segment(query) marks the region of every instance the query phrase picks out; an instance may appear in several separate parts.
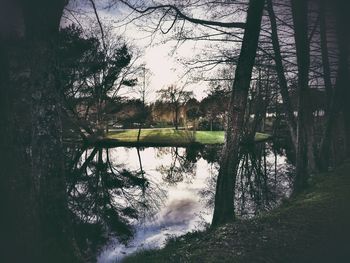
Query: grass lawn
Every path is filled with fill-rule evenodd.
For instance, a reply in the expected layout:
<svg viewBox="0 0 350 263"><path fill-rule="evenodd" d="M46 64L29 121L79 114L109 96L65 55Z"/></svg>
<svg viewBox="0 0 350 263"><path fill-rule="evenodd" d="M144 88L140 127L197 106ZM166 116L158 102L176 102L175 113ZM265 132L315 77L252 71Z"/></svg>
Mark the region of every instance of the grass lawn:
<svg viewBox="0 0 350 263"><path fill-rule="evenodd" d="M175 143L183 144L196 142L202 144L220 144L224 143L224 131L196 131L194 134L192 131L180 130L175 130L171 128L162 128L160 129L142 129L140 139L140 143L162 143L177 144ZM107 136L107 139L113 139L117 140L121 142L137 142L138 129L130 129L129 130L115 131L110 132ZM260 141L268 139L271 135L260 133L256 133L255 138L256 141Z"/></svg>

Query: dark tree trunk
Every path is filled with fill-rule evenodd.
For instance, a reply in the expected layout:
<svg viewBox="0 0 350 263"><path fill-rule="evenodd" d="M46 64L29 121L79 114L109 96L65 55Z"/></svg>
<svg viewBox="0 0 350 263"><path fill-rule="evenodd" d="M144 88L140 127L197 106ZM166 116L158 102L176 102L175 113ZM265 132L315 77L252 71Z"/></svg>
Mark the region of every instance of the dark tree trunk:
<svg viewBox="0 0 350 263"><path fill-rule="evenodd" d="M67 204L63 160L59 96L58 95L58 82L53 72L54 58L51 43L58 30L60 18L66 1L38 1L17 1L11 10L16 12L13 16L15 26L9 34L0 30L1 54L0 105L1 118L0 133L1 143L0 156L0 164L2 172L1 194L5 196L1 200L6 200L4 216L6 230L1 238L6 238L6 252L3 256L4 262L78 262L79 254L73 237ZM10 12L5 4L0 16Z"/></svg>
<svg viewBox="0 0 350 263"><path fill-rule="evenodd" d="M233 84L228 116L228 123L225 138L225 142L222 155L216 189L214 215L213 214L212 226L223 224L234 220L235 215L234 208L234 197L237 168L239 161L239 149L243 128L248 93L250 86L252 71L257 50L264 4L265 1L259 0L250 0L248 10L245 30L240 54L235 73L235 79Z"/></svg>
<svg viewBox="0 0 350 263"><path fill-rule="evenodd" d="M273 46L274 54L274 58L276 65L276 71L278 79L281 94L282 98L284 111L287 118L287 122L292 141L296 149L297 140L296 136L297 124L294 116L293 109L290 99L287 82L284 72L284 70L279 42L277 28L276 17L273 8L272 0L267 0L267 9L271 25L271 37Z"/></svg>
<svg viewBox="0 0 350 263"><path fill-rule="evenodd" d="M177 105L175 105L175 113L174 122L175 130L178 130L179 122L178 124L179 106Z"/></svg>
<svg viewBox="0 0 350 263"><path fill-rule="evenodd" d="M323 68L323 76L326 94L327 103L325 111L328 112L331 103L333 92L332 88L331 75L329 57L327 38L326 16L325 12L326 8L325 3L326 5L326 0L321 0L320 3L320 40L321 52Z"/></svg>
<svg viewBox="0 0 350 263"><path fill-rule="evenodd" d="M253 141L255 137L256 132L261 131L259 132L263 131L263 125L264 119L266 115L266 104L267 98L266 89L265 85L268 87L269 83L269 73L265 73L267 78L266 82L263 86L262 75L261 70L259 69L257 86L256 90L256 94L254 100L254 108L252 112L254 115L254 117L251 123L251 127L249 131L249 140Z"/></svg>
<svg viewBox="0 0 350 263"><path fill-rule="evenodd" d="M333 133L334 135L334 130L333 130L338 118L338 114L341 108L339 101L341 101L341 93L340 91L341 87L339 87L341 75L340 76L338 71L338 75L335 87L332 98L326 117L324 133L320 143L319 153L318 160L318 169L323 172L327 172L330 165L331 150L332 138ZM339 64L339 70L341 67Z"/></svg>
<svg viewBox="0 0 350 263"><path fill-rule="evenodd" d="M334 91L330 90L331 88L330 70L329 66L326 33L325 1L321 0L321 48L323 61L325 85L327 97L331 94L330 100L328 97L327 105L328 109L326 117L325 129L321 143L318 161L318 166L321 171L327 171L330 165L332 140L337 147L336 151L333 151L333 165L339 164L339 160L346 158L346 151L350 152L350 137L346 138L350 132L350 125L349 113L350 109L349 104L350 97L349 92L349 82L350 84L349 74L350 74L348 65L349 61L349 49L348 20L348 14L343 10L347 10L342 2L334 2L337 4L336 21L337 34L338 52L338 71ZM345 136L345 152L343 151L341 146L338 141L343 139ZM339 121L342 117L344 120L344 125L339 125ZM338 125L338 129L333 127Z"/></svg>
<svg viewBox="0 0 350 263"><path fill-rule="evenodd" d="M298 109L297 132L296 163L296 175L294 185L294 193L297 193L303 190L307 186L308 172L308 165L310 162L310 145L312 146L313 142L307 139L311 139L309 135L310 129L309 131L310 122L308 106L310 101L309 98L309 89L308 85L309 77L309 70L310 60L309 55L308 26L308 20L307 16L308 12L308 2L306 1L292 0L292 10L294 26L298 69Z"/></svg>
<svg viewBox="0 0 350 263"><path fill-rule="evenodd" d="M137 142L141 141L140 140L141 132L142 128L142 124L140 122L137 136Z"/></svg>
<svg viewBox="0 0 350 263"><path fill-rule="evenodd" d="M337 84L340 94L340 101L337 101L341 104L343 117L345 138L345 156L350 157L350 95L350 74L349 65L350 45L350 41L349 26L350 20L348 11L349 9L349 1L340 1L335 1L336 5L336 17L337 38L339 53L339 62Z"/></svg>
<svg viewBox="0 0 350 263"><path fill-rule="evenodd" d="M326 0L320 0L320 40L321 52L323 68L323 76L326 94L325 117L326 117L325 126L323 136L321 140L317 162L317 166L319 170L324 172L328 170L330 163L330 147L332 138L332 128L335 122L337 111L338 113L339 108L335 102L338 100L339 92L335 91L333 92L332 86L331 77L327 37L326 9Z"/></svg>

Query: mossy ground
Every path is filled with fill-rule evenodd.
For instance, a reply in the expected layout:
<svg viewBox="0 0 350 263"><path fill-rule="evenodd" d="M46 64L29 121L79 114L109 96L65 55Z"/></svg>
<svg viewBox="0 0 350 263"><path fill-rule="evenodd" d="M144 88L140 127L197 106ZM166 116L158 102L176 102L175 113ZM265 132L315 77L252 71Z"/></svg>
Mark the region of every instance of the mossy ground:
<svg viewBox="0 0 350 263"><path fill-rule="evenodd" d="M234 223L225 225L215 229L210 229L206 231L188 234L170 241L165 248L158 250L142 251L127 258L122 262L254 262L345 262L350 262L350 160L338 169L327 174L316 176L311 180L310 187L303 193L284 202L279 208L255 218L247 220L239 220Z"/></svg>
<svg viewBox="0 0 350 263"><path fill-rule="evenodd" d="M224 131L198 131L194 132L186 130L177 130L170 128L163 128L159 129L142 129L140 136L140 143L160 143L177 144L175 143L183 144L196 142L202 144L220 144L224 143ZM138 129L127 129L129 130L116 131L110 132L107 136L108 139L113 139L117 140L121 142L137 142ZM255 138L256 141L262 141L267 139L271 136L266 134L260 133L256 133Z"/></svg>

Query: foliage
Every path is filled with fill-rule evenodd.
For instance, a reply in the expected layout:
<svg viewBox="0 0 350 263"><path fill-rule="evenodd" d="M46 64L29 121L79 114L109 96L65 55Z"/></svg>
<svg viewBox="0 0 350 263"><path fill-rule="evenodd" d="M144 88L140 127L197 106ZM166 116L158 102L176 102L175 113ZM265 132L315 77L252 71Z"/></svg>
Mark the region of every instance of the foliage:
<svg viewBox="0 0 350 263"><path fill-rule="evenodd" d="M125 100L120 100L112 105L108 113L110 117L109 120L109 124L112 129L115 126L122 125L123 128L133 128L140 125L140 123L145 123L150 116L150 109L139 99L123 99Z"/></svg>
<svg viewBox="0 0 350 263"><path fill-rule="evenodd" d="M118 99L117 95L119 90L125 86L134 86L137 80L134 78L128 78L129 65L132 59L132 55L128 47L125 43L121 42L111 46L106 50L102 46L99 40L94 37L85 36L81 30L74 26L61 29L58 51L59 63L59 72L64 100L64 106L70 118L74 118L89 125L90 130L95 130L104 129L107 124L108 118L108 111L110 104L114 104Z"/></svg>
<svg viewBox="0 0 350 263"><path fill-rule="evenodd" d="M96 255L102 247L114 237L124 243L131 239L134 233L131 223L136 220L140 219L140 213L145 209L152 210L152 204L149 205L143 194L149 187L149 183L144 177L142 172L138 171L131 171L113 164L109 157L109 150L96 148L88 150L69 148L66 155L67 189L69 207L77 236L77 241L82 251L88 254Z"/></svg>
<svg viewBox="0 0 350 263"><path fill-rule="evenodd" d="M200 109L204 118L200 123L201 127L210 130L214 130L218 129L223 130L224 126L224 117L228 109L228 93L226 90L222 89L218 86L210 91L210 92L200 103Z"/></svg>
<svg viewBox="0 0 350 263"><path fill-rule="evenodd" d="M191 98L193 96L193 92L191 91L185 91L184 88L180 88L175 86L176 85L171 85L167 87L167 88L156 91L159 95L159 97L162 102L166 102L171 108L173 112L173 122L176 130L177 128L178 130L179 122L179 113L180 107L185 105Z"/></svg>

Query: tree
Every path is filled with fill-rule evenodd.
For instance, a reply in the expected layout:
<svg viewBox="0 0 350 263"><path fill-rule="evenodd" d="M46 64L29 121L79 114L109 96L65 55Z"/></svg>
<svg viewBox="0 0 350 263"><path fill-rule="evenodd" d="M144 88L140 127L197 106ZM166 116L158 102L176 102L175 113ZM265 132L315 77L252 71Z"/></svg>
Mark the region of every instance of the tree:
<svg viewBox="0 0 350 263"><path fill-rule="evenodd" d="M150 79L152 75L152 72L147 68L145 64L143 64L139 67L139 71L138 82L135 86L134 92L136 95L136 97L140 99L145 106L147 101L149 96L152 91L151 87L150 86Z"/></svg>
<svg viewBox="0 0 350 263"><path fill-rule="evenodd" d="M188 127L189 122L192 122L191 127L194 132L196 131L197 127L197 121L201 114L199 103L195 98L192 98L188 100L185 105L185 112L186 110L185 117L185 123L186 127Z"/></svg>
<svg viewBox="0 0 350 263"><path fill-rule="evenodd" d="M349 6L349 2L339 1L339 0L335 2L336 6L336 32L338 48L338 65L336 89L338 90L340 97L338 97L341 104L341 106L343 117L342 121L344 126L345 142L345 155L342 159L350 156L350 108L349 101L350 97L349 80L350 82L349 74L350 70L349 68L350 52L349 47L350 39L350 35L347 26L349 22L349 16L347 12Z"/></svg>
<svg viewBox="0 0 350 263"><path fill-rule="evenodd" d="M65 100L64 106L70 118L75 120L78 124L80 129L88 132L90 136L94 136L94 133L100 135L108 131L109 111L117 101L120 89L124 87L132 87L136 85L137 81L133 73L133 66L132 55L128 46L121 41L108 41L109 45L102 46L101 42L95 37L84 37L83 32L75 26L65 28L61 31L60 66L60 72L63 80L63 96Z"/></svg>
<svg viewBox="0 0 350 263"><path fill-rule="evenodd" d="M58 30L64 6L68 3L64 0L47 1L37 0L35 1L4 1L0 12L1 22L6 22L8 26L0 27L1 51L0 107L1 116L0 135L1 153L0 164L2 168L1 197L4 206L2 224L5 229L1 230L2 247L5 254L2 257L5 262L80 262L81 258L75 242L67 205L63 160L61 125L61 106L57 89L60 81L54 71L55 65L53 44L57 38ZM10 20L3 21L4 17Z"/></svg>
<svg viewBox="0 0 350 263"><path fill-rule="evenodd" d="M294 191L298 192L304 189L307 183L308 173L308 161L310 162L311 155L308 156L308 149L312 147L311 136L308 122L312 121L310 118L310 114L308 105L309 103L309 89L308 82L309 84L310 48L308 38L308 21L307 17L308 11L308 5L307 1L298 1L292 0L292 11L294 24L296 49L297 53L298 73L298 109L297 132L296 163L296 175Z"/></svg>
<svg viewBox="0 0 350 263"><path fill-rule="evenodd" d="M233 220L235 215L233 202L234 198L236 176L237 172L237 168L239 161L239 149L242 136L247 99L256 52L257 48L264 5L264 1L256 0L250 0L247 14L246 27L234 79L228 113L228 125L225 136L225 142L222 155L216 189L214 215L213 214L212 227L229 222Z"/></svg>
<svg viewBox="0 0 350 263"><path fill-rule="evenodd" d="M179 88L174 85L170 85L170 86L164 89L158 90L157 92L159 95L160 100L169 104L173 112L173 123L176 130L178 130L179 122L179 116L180 110L193 95L193 91L184 91L184 88Z"/></svg>
<svg viewBox="0 0 350 263"><path fill-rule="evenodd" d="M149 69L146 69L146 67L144 63L142 66L141 64L142 78L141 76L142 82L142 83L136 86L136 94L139 95L141 101L144 108L146 107L146 98L149 94L151 90L149 89L150 79L151 73ZM139 124L139 128L138 132L137 141L141 140L140 139L141 131L143 123L145 122L148 114L146 114L143 119L140 120Z"/></svg>
<svg viewBox="0 0 350 263"><path fill-rule="evenodd" d="M108 237L112 235L117 238L120 242L124 243L129 240L134 234L131 222L139 218L142 209L147 208L151 210L154 204L153 200L149 201L144 197L145 189L151 190L150 183L145 179L142 171L135 171L122 168L111 158L111 154L115 149L94 148L90 150L82 150L78 148L77 150L71 149L66 153L67 157L67 169L70 175L67 179L67 190L71 213L74 220L74 224L75 230L78 234L78 238L79 245L87 256L93 257L90 262L95 262L97 254L109 241Z"/></svg>
<svg viewBox="0 0 350 263"><path fill-rule="evenodd" d="M214 122L217 121L221 120L221 126L224 127L223 119L224 119L228 109L229 92L224 90L219 86L219 87L215 88L212 90L210 92L206 97L201 100L200 105L201 111L206 119L209 121L209 128L212 132Z"/></svg>
<svg viewBox="0 0 350 263"><path fill-rule="evenodd" d="M290 135L292 139L293 144L296 145L297 140L296 136L296 132L297 126L292 107L289 94L287 81L283 64L281 52L278 35L277 30L277 26L275 13L273 8L273 4L272 0L267 0L267 9L271 25L271 40L273 47L274 54L274 58L276 65L276 73L277 73L280 90L282 97L284 111L286 115L286 119L288 124Z"/></svg>
<svg viewBox="0 0 350 263"><path fill-rule="evenodd" d="M248 17L251 12L250 19L247 18L246 22L232 23L219 22L217 17L224 17L228 9L232 12L227 6L223 7L223 3L208 1L209 9L216 5L220 7L224 14L212 12L208 10L207 16L213 15L214 19L210 20L206 19L195 19L189 15L187 15L186 8L200 7L203 3L191 2L191 1L183 5L161 5L147 6L143 1L138 8L125 1L121 1L143 15L155 12L160 10L163 11L163 15L156 25L156 29L163 26L163 19L171 19L170 27L164 33L168 33L175 24L179 21L194 23L202 26L209 30L213 30L213 34L206 32L200 37L187 37L183 33L184 24L178 35L180 40L196 39L207 40L221 41L224 43L237 42L242 44L241 50L238 57L235 50L231 50L223 52L219 55L219 59L205 59L201 61L210 65L216 65L219 63L237 63L235 74L235 78L231 95L231 100L228 113L228 124L225 141L226 141L218 179L216 201L213 221L213 225L224 223L233 219L234 215L233 201L235 181L235 171L237 167L238 159L238 150L243 132L246 112L247 97L249 93L250 84L256 51L258 47L258 39L262 17L263 1L258 4L257 1L250 1L248 7ZM224 31L228 29L236 28L245 29L243 39L240 36L240 32L232 31ZM192 35L192 31L188 30L189 34ZM222 39L218 38L219 35Z"/></svg>
<svg viewBox="0 0 350 263"><path fill-rule="evenodd" d="M114 111L113 109L111 114L113 114L116 118L116 123L121 124L125 127L134 127L136 122L138 127L140 124L144 123L147 118L149 114L148 112L148 108L143 104L141 100L137 99L129 99L127 100L120 101L118 107L116 107Z"/></svg>

